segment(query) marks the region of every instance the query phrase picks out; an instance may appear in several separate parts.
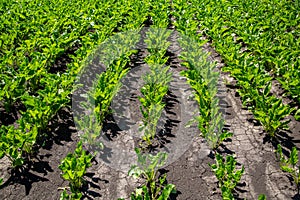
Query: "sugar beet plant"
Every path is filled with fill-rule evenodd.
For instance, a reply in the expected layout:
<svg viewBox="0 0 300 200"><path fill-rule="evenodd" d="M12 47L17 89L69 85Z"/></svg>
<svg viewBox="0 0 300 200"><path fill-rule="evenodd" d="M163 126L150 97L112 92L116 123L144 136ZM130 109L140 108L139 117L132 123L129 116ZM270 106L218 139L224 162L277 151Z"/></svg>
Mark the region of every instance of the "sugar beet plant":
<svg viewBox="0 0 300 200"><path fill-rule="evenodd" d="M280 168L285 172L289 173L292 177L296 185L299 194L300 178L300 167L298 164L299 161L298 156L298 152L296 147L293 147L288 158L285 158L284 154L283 156L282 148L280 144L278 144L276 152L277 157L279 158L280 164Z"/></svg>
<svg viewBox="0 0 300 200"><path fill-rule="evenodd" d="M59 169L62 170L62 176L65 180L69 181L69 187L71 194L69 194L65 188L63 192L62 191L61 198L59 198L64 200L67 199L78 199L78 200L82 198L82 196L81 189L84 183L84 179L83 178L86 172L86 169L92 165L91 162L93 156L85 151L82 146L82 142L80 141L77 146L73 154L70 153L64 158L59 166Z"/></svg>
<svg viewBox="0 0 300 200"><path fill-rule="evenodd" d="M190 121L193 122L198 121L198 126L202 135L207 141L212 149L216 150L223 141L232 136L232 134L224 130L224 124L225 122L220 111L219 101L216 95L218 91L218 87L219 74L215 68L215 64L208 61L207 59L208 55L202 51L202 47L207 41L196 38L199 23L193 20L195 12L198 12L192 4L188 4L184 1L173 1L172 6L173 10L172 14L176 17L174 24L176 28L181 34L178 41L180 46L183 47L179 57L183 60L182 64L188 69L182 72L182 75L186 77L188 82L194 90L195 99L199 105L199 116Z"/></svg>
<svg viewBox="0 0 300 200"><path fill-rule="evenodd" d="M166 179L166 175L158 177L158 169L164 165L167 158L167 154L160 152L155 155L142 153L140 149L136 148L135 150L138 157L138 165L133 165L127 174L136 178L140 177L146 179L146 183L141 187L136 189L135 193L131 193L131 200L167 200L171 194L176 192L175 185L171 184L165 184Z"/></svg>
<svg viewBox="0 0 300 200"><path fill-rule="evenodd" d="M217 178L219 182L219 187L221 188L222 196L224 200L234 200L234 198L233 193L234 189L239 182L244 172L244 167L243 165L241 170L236 170L236 160L230 155L226 156L226 159L223 158L223 156L217 153L215 156L216 164L214 164L210 165Z"/></svg>

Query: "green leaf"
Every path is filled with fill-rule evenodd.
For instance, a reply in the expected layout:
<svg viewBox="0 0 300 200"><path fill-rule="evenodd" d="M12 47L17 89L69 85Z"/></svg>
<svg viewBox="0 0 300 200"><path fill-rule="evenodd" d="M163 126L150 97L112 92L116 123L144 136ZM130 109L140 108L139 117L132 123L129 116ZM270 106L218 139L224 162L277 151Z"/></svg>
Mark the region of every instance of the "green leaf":
<svg viewBox="0 0 300 200"><path fill-rule="evenodd" d="M291 173L295 172L293 171L295 170L287 166L281 166L281 169L286 172Z"/></svg>
<svg viewBox="0 0 300 200"><path fill-rule="evenodd" d="M69 200L70 199L70 195L68 194L66 190L65 190L61 193L60 198L60 200Z"/></svg>
<svg viewBox="0 0 300 200"><path fill-rule="evenodd" d="M297 147L293 147L290 155L289 164L290 162L293 166L297 166L296 165L298 162L298 152L296 148Z"/></svg>
<svg viewBox="0 0 300 200"><path fill-rule="evenodd" d="M161 195L159 196L157 200L167 200L169 197L171 193L176 193L175 185L171 184L167 184L169 185L166 185L162 191Z"/></svg>
<svg viewBox="0 0 300 200"><path fill-rule="evenodd" d="M268 83L264 89L263 94L265 96L266 96L270 93L271 87L272 86L271 82L268 82Z"/></svg>
<svg viewBox="0 0 300 200"><path fill-rule="evenodd" d="M264 194L260 194L258 197L258 200L266 200L266 196Z"/></svg>
<svg viewBox="0 0 300 200"><path fill-rule="evenodd" d="M297 121L299 121L300 119L300 109L298 109L295 114L294 116Z"/></svg>

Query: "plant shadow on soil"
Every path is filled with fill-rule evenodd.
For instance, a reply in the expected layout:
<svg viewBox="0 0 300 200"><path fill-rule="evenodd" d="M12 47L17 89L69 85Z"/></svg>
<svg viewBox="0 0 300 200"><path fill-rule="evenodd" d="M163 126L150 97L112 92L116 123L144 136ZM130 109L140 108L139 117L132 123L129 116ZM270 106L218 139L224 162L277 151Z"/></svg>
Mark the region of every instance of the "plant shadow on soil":
<svg viewBox="0 0 300 200"><path fill-rule="evenodd" d="M171 193L169 197L169 200L176 200L178 196L178 195L183 194L179 191L181 190L179 190L177 188L175 193ZM160 169L158 170L159 174L159 177L161 177L169 172L169 170L165 169ZM169 184L168 180L167 178L164 184L166 185Z"/></svg>
<svg viewBox="0 0 300 200"><path fill-rule="evenodd" d="M10 185L15 185L14 189L19 192L21 196L30 194L33 187L33 183L41 182L45 182L46 185L51 184L48 176L57 170L52 167L56 167L49 163L58 156L62 159L63 157L59 155L54 155L48 151L53 150L54 145L64 146L63 141L69 142L73 141L71 136L74 131L71 127L75 127L70 109L66 108L62 108L57 114L50 122L48 126L45 134L38 138L36 145L34 148L34 152L21 168L11 168L10 172L10 176L0 187L2 189ZM21 193L22 189L21 188L22 184L25 188L25 194ZM56 178L57 180L61 179L59 174L56 174ZM37 188L33 189L37 191ZM2 192L8 192L7 190Z"/></svg>
<svg viewBox="0 0 300 200"><path fill-rule="evenodd" d="M284 147L283 152L284 155L288 156L289 154L287 150L286 149L290 150L291 151L293 147L296 147L298 151L300 149L297 144L300 144L300 138L294 131L288 130L281 130L277 132L274 137L272 137L265 131L264 131L258 134L262 135L264 134L263 140L263 144L270 143L276 150L278 144L281 144L282 147ZM249 118L246 120L255 126L259 127L261 125L258 121L254 119L252 115L249 114Z"/></svg>
<svg viewBox="0 0 300 200"><path fill-rule="evenodd" d="M300 143L300 141L299 139L295 139L295 137L290 136L291 131L280 131L273 137L270 136L270 135L264 132L260 134L265 134L264 138L263 139L263 143L271 143L275 150L276 148L277 150L277 145L280 144L283 148L283 153L285 156L289 156L289 152L290 150L291 151L293 147L296 147L298 151L299 149L300 148L295 145ZM287 149L289 150L288 152Z"/></svg>
<svg viewBox="0 0 300 200"><path fill-rule="evenodd" d="M85 177L89 178L86 181L85 179L85 183L83 189L82 187L83 193L83 197L90 200L94 199L98 197L99 197L103 196L98 192L90 190L90 188L95 188L93 189L101 190L100 186L97 184L101 181L105 183L106 184L110 182L108 180L104 180L96 177L94 176L97 174L89 172L91 173L87 173L86 172Z"/></svg>
<svg viewBox="0 0 300 200"><path fill-rule="evenodd" d="M49 166L48 162L39 161L38 163L29 162L25 167L17 169L18 168L12 169L11 174L11 175L7 181L0 186L0 190L10 185L18 184L23 185L24 185L25 189L26 195L28 195L32 187L32 183L38 182L43 181L41 182L50 181L46 178L34 174L29 170L33 171L40 173L45 173L53 171L51 167ZM41 170L36 171L37 167L41 166L42 164L43 172L38 172Z"/></svg>
<svg viewBox="0 0 300 200"><path fill-rule="evenodd" d="M9 111L6 111L4 106L2 102L0 102L0 126L2 125L7 126L13 124L18 120L21 115L20 113L21 111L25 111L26 109L23 103L18 101L17 100L9 109Z"/></svg>
<svg viewBox="0 0 300 200"><path fill-rule="evenodd" d="M69 142L73 141L71 135L76 132L76 131L77 130L70 127L75 127L72 114L69 107L65 109L60 109L55 117L51 120L49 128L49 131L47 132L45 137L40 141L39 142L42 146L44 149L51 150L54 144L54 143L58 145L63 145L62 141Z"/></svg>

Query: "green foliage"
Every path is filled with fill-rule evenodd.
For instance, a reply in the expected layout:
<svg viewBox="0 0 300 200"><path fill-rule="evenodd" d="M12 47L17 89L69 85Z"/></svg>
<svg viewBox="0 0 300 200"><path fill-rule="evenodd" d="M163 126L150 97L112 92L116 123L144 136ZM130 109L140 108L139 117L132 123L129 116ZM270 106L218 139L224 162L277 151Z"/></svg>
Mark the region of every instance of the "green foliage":
<svg viewBox="0 0 300 200"><path fill-rule="evenodd" d="M297 121L299 121L300 119L300 109L298 109L295 114L294 116Z"/></svg>
<svg viewBox="0 0 300 200"><path fill-rule="evenodd" d="M95 48L107 38L111 36L118 27L125 31L132 28L139 29L146 17L147 11L136 15L135 10L148 10L149 5L136 0L124 1L98 1L88 2L80 0L76 2L58 1L34 1L30 2L22 0L17 2L9 2L1 3L0 16L1 23L0 28L1 32L0 39L0 99L8 113L15 102L23 104L26 108L16 126L15 131L10 127L1 127L0 156L6 155L12 160L13 166L21 166L27 159L38 139L42 142L47 130L49 122L61 108L70 105L70 94L75 90L74 83L76 78L83 70ZM139 35L132 31L131 33L120 39L120 41L128 36L126 41L118 44L126 46L122 50L118 49L120 53L124 53L124 59L119 59L122 54L111 64L112 68L122 68L133 51L128 51L139 39ZM106 107L98 111L105 113ZM61 63L63 57L67 63ZM1 134L9 130L9 134ZM116 76L111 74L108 78ZM135 4L135 9L131 6Z"/></svg>
<svg viewBox="0 0 300 200"><path fill-rule="evenodd" d="M27 124L23 124L23 122L20 122L20 126L21 125L19 129L15 129L14 126L2 126L0 130L0 158L4 157L2 156L7 156L12 162L12 166L15 167L21 167L28 158L29 156L32 152L33 147L36 141L37 134L38 134L36 126L32 127L31 125Z"/></svg>
<svg viewBox="0 0 300 200"><path fill-rule="evenodd" d="M140 188L137 188L135 192L136 193L132 193L130 199L133 200L152 200L148 190L147 188L148 187L144 185ZM175 185L171 184L169 184L165 186L161 192L161 196L160 194L156 199L157 200L167 200L171 194L175 192ZM119 198L118 200L125 200L120 198Z"/></svg>
<svg viewBox="0 0 300 200"><path fill-rule="evenodd" d="M221 155L217 153L215 158L216 160L216 164L214 164L210 165L217 178L219 182L219 187L221 188L223 199L234 199L232 192L241 178L243 173L244 173L244 167L243 165L241 170L236 170L236 160L231 155L227 156L225 160L224 159Z"/></svg>
<svg viewBox="0 0 300 200"><path fill-rule="evenodd" d="M299 37L296 26L299 21L296 16L299 5L288 1L268 1L268 3L264 3L260 0L242 3L238 0L229 1L205 0L200 3L195 0L191 0L189 4L184 1L176 0L172 2L173 13L176 18L175 26L181 32L191 37L195 35L198 28L199 27L206 38L212 40L212 44L225 62L225 66L223 70L230 73L237 81L238 91L243 101L243 105L249 108L271 136L275 136L279 130L288 128L288 121L283 119L293 111L288 105L284 105L279 98L277 98L270 93L271 82L275 77L294 99L299 100L299 62L296 60L299 55L297 38ZM192 60L184 59L190 63ZM275 107L275 103L279 108Z"/></svg>
<svg viewBox="0 0 300 200"><path fill-rule="evenodd" d="M83 196L81 192L79 191L75 191L70 194L65 190L61 193L60 198L60 200L78 200L82 199L82 195Z"/></svg>
<svg viewBox="0 0 300 200"><path fill-rule="evenodd" d="M151 26L158 28L167 28L170 22L169 15L170 11L169 6L169 2L164 0L150 0L149 2L150 6L150 10L149 14L153 23L153 25Z"/></svg>
<svg viewBox="0 0 300 200"><path fill-rule="evenodd" d="M140 131L144 131L144 136L141 138L146 141L148 145L151 145L151 140L155 137L158 121L160 117L164 107L163 98L166 94L168 90L168 84L171 80L171 74L168 72L169 68L167 67L163 67L160 65L153 65L151 68L151 72L143 76L145 83L141 89L142 97L139 97L139 101L141 102L142 106L140 107L143 117L143 123L140 127Z"/></svg>
<svg viewBox="0 0 300 200"><path fill-rule="evenodd" d="M80 190L84 182L83 176L85 175L86 171L86 169L92 165L91 162L93 156L91 154L87 154L87 152L83 150L82 145L82 141L80 141L77 146L73 154L70 153L64 158L59 166L59 169L62 170L62 176L65 180L69 181L69 185L71 193L71 197L74 198L80 199L81 195ZM61 196L61 198L66 198L70 196L68 195L65 190Z"/></svg>
<svg viewBox="0 0 300 200"><path fill-rule="evenodd" d="M82 102L82 106L87 111L91 113L89 116L84 115L75 119L80 129L84 132L81 136L84 142L102 147L101 143L94 140L100 136L102 130L105 117L111 112L110 107L112 101L122 85L120 81L126 75L129 70L127 66L129 60L129 56L136 52L134 48L140 37L136 31L129 31L125 34L117 34L107 40L94 52L88 57L88 64L93 64L94 59L97 62L102 63L106 66L106 70L100 74L97 74L96 80L93 83L92 88L88 92L82 96L86 98L86 102Z"/></svg>
<svg viewBox="0 0 300 200"><path fill-rule="evenodd" d="M180 58L184 60L182 64L188 68L180 74L186 77L188 82L195 92L194 93L195 99L199 105L199 116L194 119L198 122L199 129L202 135L207 141L209 145L213 150L217 149L222 142L234 134L227 132L223 130L225 121L222 117L222 113L219 112L219 102L216 96L217 92L217 87L219 75L215 70L215 64L207 62L207 54L202 51L201 47L202 43L192 39L186 37L180 40L179 42L183 50L180 55Z"/></svg>
<svg viewBox="0 0 300 200"><path fill-rule="evenodd" d="M141 177L146 179L146 184L136 190L136 193L131 195L131 199L133 200L137 199L161 200L169 199L168 198L170 194L175 192L175 187L173 184L169 184L165 185L166 175L159 177L157 182L157 175L158 169L164 165L167 158L167 154L160 152L155 155L149 154L143 154L140 149L136 148L135 150L137 154L138 158L138 165L133 165L127 174L136 178Z"/></svg>
<svg viewBox="0 0 300 200"><path fill-rule="evenodd" d="M300 167L298 164L299 161L298 156L298 152L296 148L297 147L293 147L291 152L288 158L286 159L283 154L282 152L282 148L280 144L278 144L277 147L276 154L280 161L280 165L281 169L285 172L287 172L292 176L295 183L299 192L300 174Z"/></svg>
<svg viewBox="0 0 300 200"><path fill-rule="evenodd" d="M80 119L76 118L75 119L77 125L82 132L83 132L80 136L82 142L99 148L102 149L104 148L103 144L100 140L99 142L99 136L100 138L101 134L102 127L97 120L97 115L96 117L95 113L92 113L88 115L82 115Z"/></svg>
<svg viewBox="0 0 300 200"><path fill-rule="evenodd" d="M265 195L264 194L260 194L258 197L258 200L266 200L267 199Z"/></svg>
<svg viewBox="0 0 300 200"><path fill-rule="evenodd" d="M135 148L135 151L138 157L138 160L139 166L137 165L133 165L128 173L129 175L134 177L137 178L141 176L143 176L147 181L151 185L155 182L157 171L158 169L164 165L167 158L167 154L165 153L160 152L156 155L148 154L143 154L139 148Z"/></svg>
<svg viewBox="0 0 300 200"><path fill-rule="evenodd" d="M274 137L277 132L281 129L288 129L288 124L290 120L284 120L284 118L291 114L291 113L294 109L291 108L287 105L282 104L282 100L270 95L271 85L271 81L270 83L269 81L267 85L262 87L262 94L260 94L258 90L252 97L253 100L255 104L255 109L253 109L253 113L255 118L256 119L262 124L267 133L269 133L271 137Z"/></svg>

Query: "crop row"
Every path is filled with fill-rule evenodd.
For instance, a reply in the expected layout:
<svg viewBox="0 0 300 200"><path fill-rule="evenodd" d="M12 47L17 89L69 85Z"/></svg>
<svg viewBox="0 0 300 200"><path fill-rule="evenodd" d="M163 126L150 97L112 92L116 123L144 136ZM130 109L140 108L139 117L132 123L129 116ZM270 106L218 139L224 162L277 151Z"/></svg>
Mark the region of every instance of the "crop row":
<svg viewBox="0 0 300 200"><path fill-rule="evenodd" d="M190 11L194 11L195 15L191 16L191 20L196 18L195 23L200 26L200 29L212 39L212 43L223 58L226 63L226 67L222 69L229 72L237 81L238 91L243 101L243 105L252 111L256 120L260 122L266 131L272 137L276 135L281 129L288 129L288 121L284 119L291 114L294 110L288 105L283 104L281 99L278 98L271 94L272 82L273 77L267 72L260 58L256 57L254 53L248 49L243 48L245 44L241 42L237 38L237 34L234 28L231 29L227 22L235 18L237 22L239 18L227 11L223 10L231 8L229 4L216 1L218 2L211 2L206 5L203 1L203 4L197 4L195 1L191 3L195 6L190 8ZM249 23L245 23L246 29L251 29L252 25ZM220 18L224 16L224 19ZM204 12L199 12L201 10Z"/></svg>
<svg viewBox="0 0 300 200"><path fill-rule="evenodd" d="M192 13L185 13L188 6L182 2L178 1L173 1L173 10L175 18L174 24L177 30L182 34L179 43L182 50L180 57L183 61L182 63L187 69L181 73L187 78L188 82L195 92L194 94L195 98L199 105L199 112L200 114L196 119L202 137L204 137L212 150L214 150L214 155L217 163L210 165L216 176L219 181L219 185L222 193L223 199L234 199L233 192L236 185L240 180L244 171L244 166L241 170L236 170L236 162L233 156L227 156L225 160L221 154L218 153L218 148L222 142L232 136L233 134L224 130L225 121L220 110L218 97L216 96L218 92L218 84L220 75L216 70L216 64L208 61L208 55L203 51L202 46L206 42L197 38L197 23L191 21L192 17Z"/></svg>
<svg viewBox="0 0 300 200"><path fill-rule="evenodd" d="M275 74L286 90L296 98L299 96L299 91L296 93L297 83L294 79L295 73L299 74L296 58L299 53L297 49L298 38L296 28L297 30L297 3L278 1L269 2L265 4L254 1L249 2L243 1L233 1L229 2L223 1L188 1L179 1L174 1L172 6L176 17L174 24L185 34L191 36L197 35L198 27L204 35L210 39L217 52L220 53L226 64L223 70L229 72L237 81L238 91L242 99L244 106L251 110L254 115L255 119L259 121L267 133L273 138L278 134L281 129L288 129L289 120L284 119L295 110L288 105L283 104L281 100L271 94L272 82L273 78L270 74ZM282 154L281 147L279 144L278 151L281 158L281 168L285 171L291 173L296 183L299 188L298 180L299 170L296 165L298 158L295 147L287 161ZM216 175L221 183L219 176L225 171L219 170L214 164ZM217 165L225 167L220 164L223 159L217 154ZM228 198L226 190L221 187L223 198ZM283 82L283 77L290 76L286 79L294 80L291 83ZM278 32L272 35L273 31L273 25ZM290 55L285 61L282 56ZM282 5L283 10L278 9L278 5ZM291 72L288 76L286 72L288 68ZM234 163L230 157L228 162ZM267 24L260 21L267 21ZM297 118L297 111L294 116ZM294 89L292 93L291 88ZM265 198L261 196L258 198Z"/></svg>
<svg viewBox="0 0 300 200"><path fill-rule="evenodd" d="M169 23L168 8L168 3L162 0L160 1L151 2L150 10L149 14L152 25L147 29L145 41L149 55L144 59L149 68L149 72L142 76L144 83L140 90L142 95L138 97L141 104L140 109L142 116L142 123L139 129L143 134L141 139L147 144L140 143L140 148L135 149L138 159L138 165L133 165L127 174L136 178L145 178L145 183L136 189L131 195L131 200L153 199L161 200L168 199L171 194L172 193L176 192L175 185L166 182L166 174L162 174L158 175L158 169L164 165L167 159L168 154L164 152L160 152L155 155L149 153L153 144L153 140L157 138L158 130L158 122L160 119L165 106L164 99L169 89L169 84L172 79L172 74L170 71L170 67L165 65L168 59L165 55L170 44L167 40L172 32L166 29Z"/></svg>
<svg viewBox="0 0 300 200"><path fill-rule="evenodd" d="M132 1L133 6L128 7L127 1L109 2L102 3L96 2L87 5L86 2L78 2L75 4L65 4L60 0L57 5L52 1L44 1L39 3L44 5L43 10L38 4L22 2L17 3L7 4L7 16L12 18L3 25L6 28L1 36L2 45L1 52L1 66L1 76L4 77L1 88L4 93L2 101L6 106L8 112L15 101L20 101L27 108L16 122L17 125L2 125L0 132L1 137L0 142L0 157L7 156L11 161L13 167L22 167L25 161L29 160L35 146L37 146L37 140L40 144L47 132L47 125L59 109L69 104L70 100L70 95L74 89L73 84L83 65L87 62L86 57L91 53L94 48L112 34L117 27L121 29L129 29L142 25L145 16L141 15L137 18L140 3ZM66 66L66 69L53 74L52 72L55 62L64 56L69 56L71 60ZM77 48L73 53L66 55L70 48ZM115 66L123 67L122 62L116 62ZM38 30L37 34L30 33L33 30ZM48 15L47 10L51 10L52 15ZM131 17L127 16L125 22L124 17L130 13ZM46 24L44 18L48 19ZM54 18L61 15L61 18Z"/></svg>
<svg viewBox="0 0 300 200"><path fill-rule="evenodd" d="M237 0L228 2L214 1L203 1L199 4L193 3L195 9L205 11L203 12L197 12L196 17L202 24L201 28L205 34L209 35L213 39L217 49L224 57L230 65L236 65L236 61L240 57L245 58L250 57L254 57L256 62L251 65L257 64L262 72L268 72L275 75L282 85L283 88L287 90L289 94L299 102L299 63L297 58L299 57L299 10L299 3L288 1L268 1L265 3L259 0L249 2ZM235 41L237 50L227 43L229 39ZM224 47L230 48L225 50Z"/></svg>
<svg viewBox="0 0 300 200"><path fill-rule="evenodd" d="M91 115L85 113L75 120L83 133L74 154L68 154L59 167L63 172L62 177L70 182L69 187L71 194L64 188L61 199L78 199L82 198L81 189L86 169L91 166L92 156L82 149L82 142L103 147L101 141L95 141L99 137L106 117L110 112L110 103L121 87L121 79L129 72L128 64L130 55L137 52L133 49L140 39L137 35L148 16L152 25L147 31L145 40L149 54L144 60L150 67L150 72L143 77L145 84L141 89L142 96L138 97L141 103L143 139L149 147L156 134L158 121L164 108L163 99L168 91L168 84L171 80L171 74L168 66L164 66L169 58L164 56L170 44L167 40L171 33L167 28L170 24L170 13L175 17L174 26L183 35L178 41L182 50L180 56L186 69L182 74L194 90L194 98L199 106L199 116L190 122L198 122L199 130L213 151L216 161L211 167L219 181L223 199L233 199L233 192L245 169L236 170L236 160L231 156L222 157L217 151L220 144L233 134L224 130L225 122L220 111L219 102L217 97L219 76L215 64L207 61L207 54L202 52L202 45L207 41L198 39L198 29L212 40L213 45L226 62L225 71L229 71L236 80L243 103L254 115L270 136L275 137L281 129L287 129L289 121L285 118L295 111L271 93L273 73L292 97L300 101L299 95L300 89L298 62L299 31L297 10L299 6L298 2L293 4L286 1L275 1L262 5L259 0L249 2L237 0L229 2L216 0L212 1L204 0L200 2L193 0L188 1L174 0L171 4L163 0L142 2L134 0L85 2L47 1L24 1L18 2L2 2L0 34L0 101L4 103L5 108L8 113L16 103L21 103L25 108L16 124L2 125L0 131L0 158L7 156L15 169L20 169L29 161L34 150L47 135L47 126L61 108L69 105L72 92L79 86L73 87L77 78L97 55L101 55L98 65L104 64L106 69L98 75L86 95L86 103L82 105ZM145 154L145 149L136 149L139 166L132 166L129 175L146 178L146 183L131 194L131 199L167 199L171 193L175 191L175 185L166 184L166 175L157 178L157 169L163 165L167 158L167 153L159 153L155 155ZM295 148L288 159L284 159L280 145L277 150L283 169L293 175L295 182L299 185L299 170L295 169L298 159ZM94 50L99 44L103 45L100 52ZM114 34L119 31L127 31L127 35ZM282 6L282 10L277 10L278 6ZM113 35L112 39L106 39Z"/></svg>

